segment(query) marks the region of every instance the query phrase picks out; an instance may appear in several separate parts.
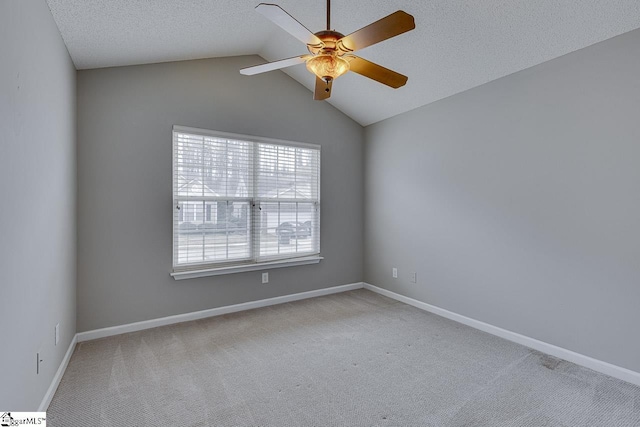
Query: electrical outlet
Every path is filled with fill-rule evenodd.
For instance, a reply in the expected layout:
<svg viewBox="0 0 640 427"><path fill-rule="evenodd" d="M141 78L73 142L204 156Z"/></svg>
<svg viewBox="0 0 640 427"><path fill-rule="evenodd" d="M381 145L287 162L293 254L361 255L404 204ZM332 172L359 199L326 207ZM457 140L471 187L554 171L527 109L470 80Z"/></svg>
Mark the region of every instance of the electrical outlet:
<svg viewBox="0 0 640 427"><path fill-rule="evenodd" d="M55 327L55 344L53 345L57 346L59 341L59 322Z"/></svg>
<svg viewBox="0 0 640 427"><path fill-rule="evenodd" d="M416 272L412 272L410 275L410 282L412 283L416 283L417 281L417 274Z"/></svg>
<svg viewBox="0 0 640 427"><path fill-rule="evenodd" d="M265 284L269 282L269 274L268 272L264 272L263 274L262 272L262 283Z"/></svg>
<svg viewBox="0 0 640 427"><path fill-rule="evenodd" d="M393 267L395 268L392 268L392 277L394 278L398 278L398 273L397 268Z"/></svg>

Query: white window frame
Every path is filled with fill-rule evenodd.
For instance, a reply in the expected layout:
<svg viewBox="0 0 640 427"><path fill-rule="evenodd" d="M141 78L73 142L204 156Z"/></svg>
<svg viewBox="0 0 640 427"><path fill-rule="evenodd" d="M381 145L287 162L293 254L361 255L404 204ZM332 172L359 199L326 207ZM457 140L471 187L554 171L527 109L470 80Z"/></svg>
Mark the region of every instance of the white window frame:
<svg viewBox="0 0 640 427"><path fill-rule="evenodd" d="M238 261L237 263L221 263L220 267L212 263L191 264L182 268L178 267L176 262L178 254L176 222L172 216L173 269L170 275L177 280L236 273L312 264L318 264L323 258L320 254L320 233L316 233L314 238L318 239L318 253L297 255L288 258L266 259L262 261L254 261L259 257L255 254L259 251L259 241L253 229L259 215L260 200L251 194L248 198L242 198L242 201L248 201L251 216L249 236L251 243L251 259ZM315 149L319 151L318 167L320 171L321 153L321 146L313 144L231 133L174 125L171 133L172 145L172 207L174 211L180 200L174 192L176 168L174 132L180 132L220 138L234 139L248 142L274 144L276 145ZM320 231L320 180L318 180L317 219L318 231ZM262 200L266 202L289 202L286 200ZM294 200L290 202L303 202L300 200ZM255 172L253 171L253 178L255 181ZM258 156L254 156L254 161Z"/></svg>

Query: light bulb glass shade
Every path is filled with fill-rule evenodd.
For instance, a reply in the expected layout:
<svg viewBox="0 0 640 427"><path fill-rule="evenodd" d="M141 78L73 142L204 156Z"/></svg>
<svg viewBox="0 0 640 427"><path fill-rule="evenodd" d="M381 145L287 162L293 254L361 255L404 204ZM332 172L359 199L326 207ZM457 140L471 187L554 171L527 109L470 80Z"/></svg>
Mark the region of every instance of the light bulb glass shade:
<svg viewBox="0 0 640 427"><path fill-rule="evenodd" d="M306 68L320 78L323 79L329 78L334 79L349 71L350 66L348 61L334 54L319 54L306 61Z"/></svg>

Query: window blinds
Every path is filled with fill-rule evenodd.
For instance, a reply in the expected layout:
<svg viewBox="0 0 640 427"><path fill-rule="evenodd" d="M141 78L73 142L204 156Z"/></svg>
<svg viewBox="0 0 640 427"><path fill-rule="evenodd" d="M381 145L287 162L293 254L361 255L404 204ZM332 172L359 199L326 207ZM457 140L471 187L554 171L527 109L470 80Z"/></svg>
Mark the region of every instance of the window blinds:
<svg viewBox="0 0 640 427"><path fill-rule="evenodd" d="M320 254L320 152L319 147L180 127L175 126L173 134L173 199L174 272L264 262Z"/></svg>

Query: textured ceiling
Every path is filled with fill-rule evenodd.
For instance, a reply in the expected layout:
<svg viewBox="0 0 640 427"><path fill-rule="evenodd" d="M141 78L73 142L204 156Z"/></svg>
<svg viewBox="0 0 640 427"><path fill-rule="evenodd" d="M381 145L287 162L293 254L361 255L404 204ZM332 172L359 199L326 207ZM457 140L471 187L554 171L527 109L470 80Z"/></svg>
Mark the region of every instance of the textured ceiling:
<svg viewBox="0 0 640 427"><path fill-rule="evenodd" d="M406 87L394 90L352 73L336 79L329 102L362 125L373 123L640 27L640 0L449 0L407 1L397 0L333 0L332 5L332 28L346 34L400 9L415 16L416 30L358 52L360 56L409 76ZM253 10L260 0L47 0L76 67L82 69L248 54L258 54L269 61L306 53L305 46ZM278 4L314 32L325 28L325 2L321 0L269 0ZM311 90L315 77L307 72L303 64L286 70L287 74Z"/></svg>

